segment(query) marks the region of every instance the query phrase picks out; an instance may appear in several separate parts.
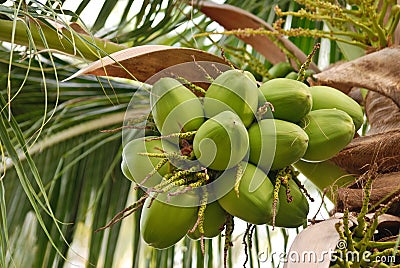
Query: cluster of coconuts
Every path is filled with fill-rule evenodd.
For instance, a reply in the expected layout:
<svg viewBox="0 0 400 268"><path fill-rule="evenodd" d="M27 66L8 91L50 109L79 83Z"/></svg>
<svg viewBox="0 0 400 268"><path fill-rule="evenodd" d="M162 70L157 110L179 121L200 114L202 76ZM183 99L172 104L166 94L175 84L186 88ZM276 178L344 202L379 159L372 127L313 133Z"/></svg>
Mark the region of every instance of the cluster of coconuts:
<svg viewBox="0 0 400 268"><path fill-rule="evenodd" d="M185 86L175 78L163 77L153 85L150 96L152 111L148 126L153 125L153 130L147 131L145 137L133 140L124 146L121 168L125 176L156 194L146 199L143 205L140 225L143 240L155 248L166 248L173 245L186 235L193 239L216 237L227 223L226 218L233 216L252 224L267 224L280 227L297 227L306 223L309 207L307 199L297 178L298 174L291 165L301 159L307 161L322 161L331 158L348 144L363 121L363 114L359 105L349 97L335 89L323 86L310 87L303 83L289 78L278 78L267 81L259 86L251 72L236 70L227 70L214 79L202 97L192 92L195 85ZM195 187L211 185L203 190L201 195L191 192Z"/></svg>

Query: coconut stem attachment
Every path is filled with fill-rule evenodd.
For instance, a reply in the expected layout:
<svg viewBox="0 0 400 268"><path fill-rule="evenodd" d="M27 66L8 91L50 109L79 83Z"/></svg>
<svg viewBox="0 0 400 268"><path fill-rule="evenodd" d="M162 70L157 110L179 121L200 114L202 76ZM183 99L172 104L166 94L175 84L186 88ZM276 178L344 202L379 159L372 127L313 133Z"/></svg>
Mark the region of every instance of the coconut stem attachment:
<svg viewBox="0 0 400 268"><path fill-rule="evenodd" d="M252 242L252 238L256 227L256 225L248 223L247 222L247 227L245 232L243 236L242 244L244 245L245 259L244 264L243 262L243 267L246 267L247 262L249 261L249 257L251 257Z"/></svg>
<svg viewBox="0 0 400 268"><path fill-rule="evenodd" d="M347 246L347 248L351 251L355 251L354 240L353 242L352 236L349 225L349 211L347 208L344 212L343 219L344 231L343 231L346 238Z"/></svg>
<svg viewBox="0 0 400 268"><path fill-rule="evenodd" d="M342 229L343 222L338 222L335 224L335 228L337 232L338 233L340 238L342 241L346 241L346 239L344 231ZM347 246L339 249L339 250L343 251L344 254L346 254L347 250ZM348 266L344 266L342 267L346 267Z"/></svg>
<svg viewBox="0 0 400 268"><path fill-rule="evenodd" d="M150 192L166 192L170 190L175 186L179 186L183 185L187 182L188 183L191 179L186 177L193 171L189 170L182 170L180 171L175 171L174 173L170 173L164 176L165 180L164 180L153 188L149 189Z"/></svg>
<svg viewBox="0 0 400 268"><path fill-rule="evenodd" d="M205 251L204 244L204 213L207 206L208 198L208 193L206 189L204 187L203 192L203 194L201 202L198 213L198 228L201 235L201 237L200 241L202 254L204 255Z"/></svg>
<svg viewBox="0 0 400 268"><path fill-rule="evenodd" d="M266 101L263 105L258 108L256 115L257 120L261 120L264 114L266 114L268 112L268 108L270 108L272 112L276 111L274 110L274 106L270 102Z"/></svg>
<svg viewBox="0 0 400 268"><path fill-rule="evenodd" d="M289 166L285 168L284 168L279 171L277 176L276 179L281 181L281 183L286 189L286 198L288 203L292 202L293 199L290 192L289 181L289 180L293 178L293 171L291 167Z"/></svg>
<svg viewBox="0 0 400 268"><path fill-rule="evenodd" d="M211 83L212 83L214 79L210 76L210 75L204 68L204 67L199 64L196 60L193 54L192 56L193 60L195 64L204 74L206 79ZM215 68L215 65L214 66Z"/></svg>
<svg viewBox="0 0 400 268"><path fill-rule="evenodd" d="M194 93L199 93L203 96L205 95L206 91L202 88L201 87L194 84L185 78L180 76L178 76L174 74L172 74L174 78L183 84L187 87Z"/></svg>
<svg viewBox="0 0 400 268"><path fill-rule="evenodd" d="M172 153L138 153L138 155L146 156L151 157L158 158L169 159L177 161L185 161L189 159L189 157L184 155L181 155L175 152L170 152Z"/></svg>
<svg viewBox="0 0 400 268"><path fill-rule="evenodd" d="M292 170L294 171L292 172L295 172L293 176L292 177L293 181L295 181L295 182L299 188L311 202L312 202L316 201L314 199L310 194L305 187L300 181L297 177L297 175L300 173L297 171ZM326 193L327 192L324 192L324 196Z"/></svg>

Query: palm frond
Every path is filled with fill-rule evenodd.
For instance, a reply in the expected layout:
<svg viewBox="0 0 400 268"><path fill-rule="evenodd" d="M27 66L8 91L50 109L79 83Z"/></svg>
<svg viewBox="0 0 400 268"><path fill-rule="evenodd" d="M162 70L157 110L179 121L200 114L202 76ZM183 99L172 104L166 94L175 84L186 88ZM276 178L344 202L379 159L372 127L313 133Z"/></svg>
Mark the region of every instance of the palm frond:
<svg viewBox="0 0 400 268"><path fill-rule="evenodd" d="M96 221L100 228L114 214L123 208L130 184L119 171L121 136L120 132L98 132L102 129L113 128L121 125L124 112L135 88L133 85L102 80L84 78L60 84L59 80L77 70L70 67L57 73L57 80L51 68L34 69L36 63L29 66L17 62L12 69L12 80L15 86L23 81L23 90L16 95L12 102L8 104L3 98L1 144L5 151L4 159L11 159L7 164L6 177L2 182L5 189L2 208L2 222L5 227L2 237L4 251L2 261L13 266L13 261L22 261L17 244L9 245L8 233L13 238L23 229L26 216L34 208L36 217L35 244L40 249L28 266L43 264L52 265L56 262L63 262L62 256L66 257L79 222L85 222L87 215L98 213L96 209L103 200L103 196L110 198L106 204L112 204L106 216ZM12 110L11 121L8 121L8 108L11 104ZM48 113L43 113L45 100L47 107L52 107ZM0 68L6 68L8 64L0 63ZM41 90L43 83L46 83L46 91ZM42 81L43 71L47 78ZM1 96L7 96L7 92L3 91ZM97 155L103 155L103 160L99 159ZM43 125L43 116L47 123ZM12 159L13 169L9 164ZM29 69L29 76L25 75Z"/></svg>

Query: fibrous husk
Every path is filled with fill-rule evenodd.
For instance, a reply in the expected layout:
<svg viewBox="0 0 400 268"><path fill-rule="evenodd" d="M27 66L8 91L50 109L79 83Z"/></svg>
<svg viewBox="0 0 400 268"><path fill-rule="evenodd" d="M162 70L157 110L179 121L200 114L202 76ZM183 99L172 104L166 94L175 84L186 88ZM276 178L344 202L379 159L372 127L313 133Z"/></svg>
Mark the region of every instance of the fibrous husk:
<svg viewBox="0 0 400 268"><path fill-rule="evenodd" d="M360 175L364 173L370 168L372 164L377 164L380 173L394 172L400 170L400 129L396 129L390 131L378 133L356 138L338 154L334 157L331 160L350 174Z"/></svg>
<svg viewBox="0 0 400 268"><path fill-rule="evenodd" d="M398 237L397 236L399 232L400 226L400 217L388 214L384 214L378 217L378 228L377 226L378 233L374 235L375 240L384 241L397 241ZM372 219L373 214L367 214L367 217L369 217Z"/></svg>
<svg viewBox="0 0 400 268"><path fill-rule="evenodd" d="M373 134L396 130L400 129L400 108L390 99L376 92L370 91L367 95L365 102L365 111L370 124L370 128L368 131L368 135ZM400 83L400 76L399 81Z"/></svg>

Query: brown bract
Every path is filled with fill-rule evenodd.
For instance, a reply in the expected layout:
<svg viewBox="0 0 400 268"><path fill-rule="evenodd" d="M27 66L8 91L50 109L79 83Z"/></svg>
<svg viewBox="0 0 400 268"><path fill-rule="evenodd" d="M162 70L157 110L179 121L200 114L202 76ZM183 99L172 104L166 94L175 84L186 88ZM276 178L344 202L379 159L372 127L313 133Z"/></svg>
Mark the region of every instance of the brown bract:
<svg viewBox="0 0 400 268"><path fill-rule="evenodd" d="M195 7L199 8L200 11L221 25L227 30L248 29L258 29L262 28L271 31L275 31L272 26L253 14L237 7L226 4L217 4L210 1L199 1L201 2L196 2ZM263 35L238 35L237 37L244 41L245 43L249 44L269 61L273 64L286 61L286 56L284 53L269 36ZM275 38L302 63L306 61L307 57L302 51L286 38L282 36L276 36ZM313 62L309 68L319 73L318 67ZM292 62L293 67L298 68L296 64Z"/></svg>
<svg viewBox="0 0 400 268"><path fill-rule="evenodd" d="M89 74L99 76L108 76L126 78L143 82L146 81L155 74L157 74L167 68L173 66L183 63L197 61L206 61L227 64L221 57L196 49L186 48L182 48L160 45L145 45L125 49L114 53L102 59L96 61L87 66L68 78L69 79L82 75ZM182 77L191 77L191 79L195 79L193 69L187 68L178 71ZM204 74L199 69L198 74L200 81L204 80ZM185 71L191 73L186 76ZM166 74L168 77L172 74Z"/></svg>
<svg viewBox="0 0 400 268"><path fill-rule="evenodd" d="M400 129L400 107L395 104L391 99L380 94L376 92L370 91L367 95L365 102L366 111L365 111L368 118L370 124L370 128L368 132L369 135L373 134L378 133L386 132ZM400 77L398 77L399 81L400 84Z"/></svg>

